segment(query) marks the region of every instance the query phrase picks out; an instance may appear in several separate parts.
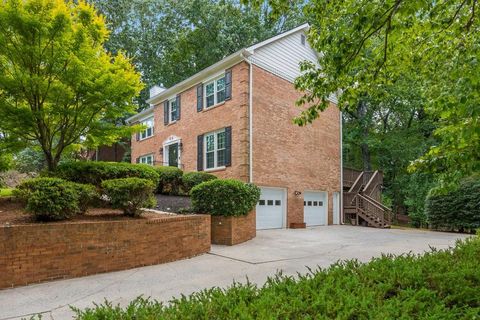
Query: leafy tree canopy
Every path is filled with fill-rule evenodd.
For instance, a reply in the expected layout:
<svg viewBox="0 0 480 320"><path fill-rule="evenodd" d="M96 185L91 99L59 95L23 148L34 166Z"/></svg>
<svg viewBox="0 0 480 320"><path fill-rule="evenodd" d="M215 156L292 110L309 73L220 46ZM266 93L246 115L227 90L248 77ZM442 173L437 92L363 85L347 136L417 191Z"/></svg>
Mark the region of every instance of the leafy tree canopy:
<svg viewBox="0 0 480 320"><path fill-rule="evenodd" d="M480 34L478 18L478 5L476 0L437 1L433 0L410 1L402 0L348 0L342 1L312 0L306 4L304 11L311 26L308 37L310 43L321 55L319 59L320 69L311 64L303 64L304 75L297 79L296 87L305 92L298 104L309 104L309 108L302 112L295 122L301 126L314 121L327 106L326 99L332 93L340 93L339 106L343 109L356 108L365 96L377 97L383 94L382 87L397 84L402 78L415 79L424 101L424 110L438 122L434 133L439 142L410 166L414 170L419 169L441 175L445 183L480 170L480 96L479 92L480 68ZM271 0L271 5L281 13L291 1L285 0ZM248 2L259 5L263 2L254 0ZM398 99L408 99L408 96L399 96Z"/></svg>
<svg viewBox="0 0 480 320"><path fill-rule="evenodd" d="M132 129L118 126L115 120L136 110L132 100L142 88L140 77L128 59L120 52L114 55L107 52L103 46L108 37L108 32L103 18L97 14L93 6L83 1L45 0L7 0L0 2L0 120L0 132L6 133L0 138L3 147L23 147L38 143L43 151L49 169L53 170L59 162L63 152L80 144L92 146L114 142L121 136L129 134Z"/></svg>

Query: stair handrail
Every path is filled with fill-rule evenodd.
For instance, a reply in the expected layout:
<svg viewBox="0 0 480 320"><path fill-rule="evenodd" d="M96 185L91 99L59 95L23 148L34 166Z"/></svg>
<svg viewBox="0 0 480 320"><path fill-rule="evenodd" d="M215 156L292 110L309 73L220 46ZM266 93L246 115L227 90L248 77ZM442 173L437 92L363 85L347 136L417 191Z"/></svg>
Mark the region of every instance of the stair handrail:
<svg viewBox="0 0 480 320"><path fill-rule="evenodd" d="M387 220L390 224L392 220L392 219L391 215L392 211L382 204L381 204L375 200L367 196L360 193L356 196L364 200L378 209L380 209L382 213L383 214L379 217L382 221L383 224L385 219L385 215L386 213L388 217Z"/></svg>
<svg viewBox="0 0 480 320"><path fill-rule="evenodd" d="M379 173L379 172L377 169L372 175L367 183L364 188L364 191L369 194L371 194L371 192L368 192L369 188L370 186L377 177ZM373 192L373 189L372 190Z"/></svg>
<svg viewBox="0 0 480 320"><path fill-rule="evenodd" d="M386 206L380 202L373 198L368 195L364 194L361 195L365 198L366 198L377 205L378 206L382 207L385 211L389 211L389 212L393 213L392 209Z"/></svg>
<svg viewBox="0 0 480 320"><path fill-rule="evenodd" d="M360 188L359 187L358 190L354 191L356 187L360 180L364 180L363 179L364 172L361 172L356 179L350 188L348 192L359 192ZM361 187L362 184L360 184L360 187Z"/></svg>

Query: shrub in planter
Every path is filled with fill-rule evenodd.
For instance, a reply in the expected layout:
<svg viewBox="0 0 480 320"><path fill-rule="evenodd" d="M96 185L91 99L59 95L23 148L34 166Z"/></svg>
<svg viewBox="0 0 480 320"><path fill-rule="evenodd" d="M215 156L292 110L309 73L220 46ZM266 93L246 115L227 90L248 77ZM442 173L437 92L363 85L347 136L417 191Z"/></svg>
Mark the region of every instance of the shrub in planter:
<svg viewBox="0 0 480 320"><path fill-rule="evenodd" d="M260 197L260 189L255 185L232 179L217 179L204 182L192 188L191 192L192 206L197 212L225 216L237 216L246 215L254 208Z"/></svg>
<svg viewBox="0 0 480 320"><path fill-rule="evenodd" d="M480 227L480 177L472 177L460 183L459 187L455 190L450 191L446 193L437 193L432 189L426 200L425 210L430 224L433 228L437 228L450 230L467 231L473 231Z"/></svg>
<svg viewBox="0 0 480 320"><path fill-rule="evenodd" d="M67 181L57 178L36 178L25 181L14 190L14 195L26 204L26 210L32 214L38 220L44 221L61 220L70 218L77 214L85 211L96 194L94 186L83 185Z"/></svg>
<svg viewBox="0 0 480 320"><path fill-rule="evenodd" d="M218 178L215 175L204 172L188 172L183 175L182 180L183 187L184 191L188 194L191 190L194 187L204 182L216 179Z"/></svg>
<svg viewBox="0 0 480 320"><path fill-rule="evenodd" d="M123 178L117 179L107 180L102 183L102 187L105 193L110 200L110 202L114 208L122 209L126 215L132 216L136 216L140 215L141 211L140 209L146 207L153 207L156 201L153 195L156 185L151 180L136 178Z"/></svg>
<svg viewBox="0 0 480 320"><path fill-rule="evenodd" d="M157 191L162 194L178 195L179 193L182 182L183 171L177 167L167 166L162 166L160 167L155 167L155 169L159 175L159 181Z"/></svg>
<svg viewBox="0 0 480 320"><path fill-rule="evenodd" d="M133 177L151 180L156 186L158 182L159 176L154 167L144 164L133 164L127 163L107 162L85 161L76 161L59 164L55 173L56 176L63 179L79 183L90 184L100 187L102 182L102 181L121 178L126 178Z"/></svg>

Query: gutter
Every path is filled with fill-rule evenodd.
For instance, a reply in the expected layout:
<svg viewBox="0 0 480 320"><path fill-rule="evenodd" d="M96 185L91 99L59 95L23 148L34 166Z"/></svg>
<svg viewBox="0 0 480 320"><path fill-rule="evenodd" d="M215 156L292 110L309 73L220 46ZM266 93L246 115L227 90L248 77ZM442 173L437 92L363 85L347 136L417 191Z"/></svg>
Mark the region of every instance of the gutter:
<svg viewBox="0 0 480 320"><path fill-rule="evenodd" d="M249 123L249 182L253 184L253 109L253 65L249 59L242 52L242 55L247 63L249 64L249 94L248 111L249 117L248 115Z"/></svg>
<svg viewBox="0 0 480 320"><path fill-rule="evenodd" d="M339 203L340 209L340 219L339 223L341 224L345 224L344 214L343 197L343 114L341 110L340 112L340 205Z"/></svg>

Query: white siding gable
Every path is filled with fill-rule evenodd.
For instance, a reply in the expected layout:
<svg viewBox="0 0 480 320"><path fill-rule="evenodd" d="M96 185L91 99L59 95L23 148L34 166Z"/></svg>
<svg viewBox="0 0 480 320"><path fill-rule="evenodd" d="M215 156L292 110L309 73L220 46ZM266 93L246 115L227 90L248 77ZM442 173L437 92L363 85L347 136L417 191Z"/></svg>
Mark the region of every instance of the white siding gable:
<svg viewBox="0 0 480 320"><path fill-rule="evenodd" d="M292 82L301 74L300 69L300 62L307 60L313 62L318 66L316 53L309 45L307 39L303 45L300 37L305 34L303 30L298 31L256 48L253 46L248 49L253 51L253 55L248 58L256 65Z"/></svg>

